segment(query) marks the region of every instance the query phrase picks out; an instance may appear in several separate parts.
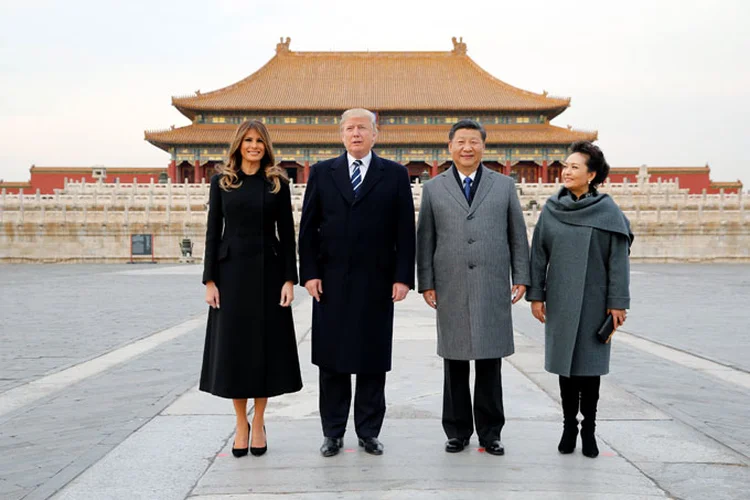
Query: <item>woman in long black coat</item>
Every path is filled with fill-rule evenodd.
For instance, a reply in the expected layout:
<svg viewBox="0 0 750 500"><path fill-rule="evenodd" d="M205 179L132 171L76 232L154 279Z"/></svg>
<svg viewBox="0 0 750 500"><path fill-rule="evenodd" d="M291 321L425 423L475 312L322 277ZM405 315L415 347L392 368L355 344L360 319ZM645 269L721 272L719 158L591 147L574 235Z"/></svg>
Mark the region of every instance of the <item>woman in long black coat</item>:
<svg viewBox="0 0 750 500"><path fill-rule="evenodd" d="M200 385L200 390L233 400L237 421L237 431L232 452L236 457L246 455L249 448L253 455L262 455L267 449L264 415L268 397L299 391L302 385L292 314L293 287L297 282L295 238L289 185L285 172L275 165L272 144L267 130L261 122L254 120L240 124L230 148L229 160L211 180L205 252L203 282L206 286L206 301L210 305ZM247 398L255 398L252 428L247 419Z"/></svg>
<svg viewBox="0 0 750 500"><path fill-rule="evenodd" d="M615 329L623 324L630 303L629 284L629 248L633 238L627 218L608 195L599 193L596 188L608 175L609 167L600 149L591 143L582 141L573 144L562 173L564 188L547 200L535 228L531 251L531 285L527 291L527 300L532 302L532 314L545 325L545 370L559 375L564 424L563 434L558 447L559 452L566 454L574 451L578 434L578 409L584 417L581 427L582 453L592 458L599 454L595 436L595 423L601 376L609 372L610 343L599 343L596 334L608 315L612 316Z"/></svg>

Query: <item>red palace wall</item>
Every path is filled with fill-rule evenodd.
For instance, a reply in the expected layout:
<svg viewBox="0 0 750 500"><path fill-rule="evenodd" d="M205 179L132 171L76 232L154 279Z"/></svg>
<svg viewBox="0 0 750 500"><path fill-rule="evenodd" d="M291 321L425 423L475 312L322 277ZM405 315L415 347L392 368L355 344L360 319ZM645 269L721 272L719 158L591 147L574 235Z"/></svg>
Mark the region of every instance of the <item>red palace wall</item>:
<svg viewBox="0 0 750 500"><path fill-rule="evenodd" d="M741 183L714 183L710 178L710 168L699 167L692 170L676 168L671 169L653 168L648 168L649 182L657 182L660 178L662 182L679 181L679 188L689 188L690 194L701 194L704 188L708 194L718 194L723 187L725 193L737 193L741 188ZM637 169L628 168L624 169L620 169L613 167L608 178L608 182L619 183L624 182L626 178L628 183L637 183ZM618 170L623 170L626 172L618 172Z"/></svg>
<svg viewBox="0 0 750 500"><path fill-rule="evenodd" d="M7 193L19 193L19 188L23 188L24 194L35 194L38 188L42 194L53 194L55 189L62 189L66 178L70 181L80 182L83 178L87 183L94 183L98 181L94 176L91 168L67 168L31 167L31 178L28 183L16 182L8 182L0 183L0 189L5 188ZM167 168L107 168L104 182L113 183L119 178L120 183L132 183L135 179L139 183L149 183L153 178L154 184L158 182L160 173L167 172Z"/></svg>
<svg viewBox="0 0 750 500"><path fill-rule="evenodd" d="M98 181L93 177L91 168L56 167L31 167L31 178L29 182L0 182L0 189L4 188L8 194L17 194L22 187L25 194L34 194L38 188L42 194L53 194L55 189L62 189L66 178L70 181L80 182L82 178L88 183L93 183ZM743 187L739 182L717 183L710 180L710 169L706 167L686 168L672 167L674 168L649 168L650 182L656 182L660 177L663 183L679 178L679 187L689 189L690 194L701 194L704 188L708 194L718 194L722 187L726 193L736 193ZM176 167L170 164L170 168L107 168L105 182L112 183L119 178L121 183L132 183L136 178L139 183L157 182L160 174L171 169L170 176L175 183ZM607 182L620 183L626 179L630 183L637 183L638 169L629 167L613 167ZM442 169L434 165L420 164L420 172L427 168L433 177ZM310 168L306 164L298 174L297 182L305 182ZM538 177L542 177L542 167L538 166ZM554 178L548 180L554 183Z"/></svg>

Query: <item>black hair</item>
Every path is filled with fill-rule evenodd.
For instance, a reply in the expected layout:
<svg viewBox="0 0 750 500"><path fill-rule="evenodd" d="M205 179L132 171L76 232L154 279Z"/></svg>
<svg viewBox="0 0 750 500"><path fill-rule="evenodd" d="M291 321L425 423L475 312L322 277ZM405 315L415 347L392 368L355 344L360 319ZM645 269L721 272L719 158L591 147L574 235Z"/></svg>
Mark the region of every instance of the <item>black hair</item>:
<svg viewBox="0 0 750 500"><path fill-rule="evenodd" d="M466 129L477 130L480 132L483 142L486 141L487 134L484 128L481 124L474 120L468 119L462 119L453 125L450 130L449 135L449 141L452 141L457 130L462 129Z"/></svg>
<svg viewBox="0 0 750 500"><path fill-rule="evenodd" d="M595 176L589 186L594 189L606 179L610 171L610 167L605 158L603 153L599 147L588 141L577 141L572 144L569 149L570 153L579 153L587 157L586 165L589 172L595 172Z"/></svg>

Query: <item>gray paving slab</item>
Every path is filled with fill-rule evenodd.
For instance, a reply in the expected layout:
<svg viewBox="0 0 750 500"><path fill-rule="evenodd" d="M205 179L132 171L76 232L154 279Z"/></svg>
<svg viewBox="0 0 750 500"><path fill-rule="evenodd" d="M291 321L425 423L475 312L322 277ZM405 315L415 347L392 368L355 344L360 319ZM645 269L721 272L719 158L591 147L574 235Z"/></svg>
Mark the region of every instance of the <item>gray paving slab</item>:
<svg viewBox="0 0 750 500"><path fill-rule="evenodd" d="M750 302L750 264L717 264L713 265L681 264L668 265L641 264L632 266L631 285L631 308L624 330L750 372L750 336L746 335L748 315L747 306Z"/></svg>
<svg viewBox="0 0 750 500"><path fill-rule="evenodd" d="M728 464L742 466L747 464L740 455L722 446L718 446L715 441L678 422L670 421L604 421L598 424L597 430L600 436L619 452L638 464L645 462L669 463L674 462L708 464Z"/></svg>
<svg viewBox="0 0 750 500"><path fill-rule="evenodd" d="M618 346L618 356L613 360L611 381L623 388L656 405L665 412L723 443L750 459L750 428L747 424L750 413L750 390L686 368L625 346Z"/></svg>
<svg viewBox="0 0 750 500"><path fill-rule="evenodd" d="M750 264L632 264L631 269L631 308L623 330L654 341L746 371L750 373L750 336L746 335L748 317L747 306L750 301ZM536 335L541 332L525 301L514 307L514 327L526 334Z"/></svg>
<svg viewBox="0 0 750 500"><path fill-rule="evenodd" d="M610 377L602 377L600 392L602 396L599 401L597 417L600 420L671 420L672 417L635 395L610 382ZM554 400L559 402L559 377L545 371L543 367L544 355L543 346L523 334L515 333L516 354L506 360L530 379ZM555 416L559 421L561 417L560 412L556 410Z"/></svg>
<svg viewBox="0 0 750 500"><path fill-rule="evenodd" d="M750 485L750 469L730 464L702 463L639 463L638 465L644 472L652 477L659 477L660 485L675 498L698 498L716 500L744 500L748 498L748 485Z"/></svg>
<svg viewBox="0 0 750 500"><path fill-rule="evenodd" d="M170 327L206 310L201 291L199 266L125 265L2 265L0 285L0 346L0 365L3 391L99 355L160 330ZM173 272L176 266L180 273Z"/></svg>
<svg viewBox="0 0 750 500"><path fill-rule="evenodd" d="M661 359L644 352L616 343L613 347L612 372L603 378L598 418L598 435L675 498L688 499L724 498L731 499L747 498L746 491L750 490L750 472L745 444L748 436L747 417L750 406L750 399L744 389ZM531 335L519 335L519 354L512 357L511 362L520 368L552 397L558 398L557 378L539 369L543 354L541 329L525 327L522 311L516 313L520 327Z"/></svg>
<svg viewBox="0 0 750 500"><path fill-rule="evenodd" d="M303 498L625 498L737 498L750 488L746 457L721 444L742 451L750 398L728 380L721 382L623 345L614 346L612 374L604 378L600 408L600 459L590 460L577 453L563 457L555 451L560 429L556 377L543 371L540 327L520 305L514 308L518 352L503 368L507 424L502 436L508 452L505 457L491 457L473 448L457 455L445 454L441 424L442 361L435 354L434 315L414 292L397 309L393 372L388 375L386 390L388 408L382 438L387 449L384 457L371 457L356 449L352 428L347 435L347 452L325 461L317 451L322 437L317 409L317 369L311 365L309 337L299 346L305 387L298 393L272 399L267 414L270 453L260 459L230 457L234 421L230 402L200 393L195 389L204 333L198 330L15 413L0 422L0 498L47 498L68 484L61 493L70 498ZM173 298L196 297L197 312L205 312L196 266L18 266L10 283L52 281L62 302L34 314L55 316L46 322L54 328L59 316L65 317L83 292L59 293L65 282L105 281L117 287L140 287L142 295L124 293L120 307L136 307L150 289L182 287ZM672 327L674 316L658 314L660 295L674 286L686 288L702 267L634 266L634 291L647 299L637 310L653 324L649 331L636 333L690 352L700 347L701 329L728 317L726 335L733 339L740 332L732 315L711 317L714 297L686 293L684 300L665 301L668 307L701 308L704 316L683 338ZM46 370L58 370L152 333L153 323L136 332L140 319L115 317L112 322L125 340L115 345L100 341L83 356L61 350L50 332L42 331L38 357L33 340L15 341L21 353L0 364L0 392L42 373L29 369L35 359ZM742 297L745 268L730 266L725 270L706 270L707 281L721 288L724 280ZM732 345L736 352L729 357L719 357L719 342L713 337L705 342L705 356L739 367L734 357L748 359L742 340ZM299 332L309 327L309 302L294 313ZM183 321L194 314L179 315L178 308L166 312ZM172 450L183 465L163 460ZM36 447L45 451L43 460L30 451ZM627 323L635 329L633 309ZM92 289L103 295L104 289L96 284ZM32 276L48 267L42 278ZM0 336L8 328L0 322Z"/></svg>
<svg viewBox="0 0 750 500"><path fill-rule="evenodd" d="M148 423L130 436L123 436L116 440L117 447L94 464L89 463L86 471L65 486L54 498L70 500L76 499L152 499L165 500L185 498L193 486L226 443L232 441L235 421L231 401L199 392L196 385L169 400L170 406L161 405L158 409L163 410L156 418L152 413L147 416ZM295 324L299 340L303 339L309 329L309 318L301 317ZM302 297L295 300L295 314L306 305L309 298ZM192 360L187 364L197 371L190 380L196 380L200 367L200 360ZM140 371L131 364L128 368L132 373ZM202 353L202 341L197 352Z"/></svg>
<svg viewBox="0 0 750 500"><path fill-rule="evenodd" d="M736 370L747 366L737 361L750 359L745 325L747 314L738 320L736 312L745 310L750 297L746 292L750 277L750 265L721 265L717 266L695 265L633 265L631 295L640 302L630 312L625 329L649 339L715 361L725 362ZM657 410L691 426L750 459L750 427L747 422L750 405L750 390L743 386L682 366L619 342L616 334L613 340L611 370L609 375L603 378L603 384L611 384L638 399L648 402ZM514 308L514 325L518 331L541 347L543 340L543 326L531 316L528 304L517 304ZM556 390L551 380L540 377L537 381L552 394ZM610 389L603 386L602 408L607 408ZM618 411L628 412L628 405L619 405ZM730 315L726 309L727 302L734 308ZM527 373L541 372L538 365ZM709 288L712 293L698 293Z"/></svg>
<svg viewBox="0 0 750 500"><path fill-rule="evenodd" d="M571 494L566 492L543 492L492 490L484 491L473 489L450 489L446 490L404 490L371 492L363 491L349 492L286 493L282 495L256 493L232 495L212 495L190 496L194 500L278 500L279 497L290 500L328 500L351 499L374 500L460 500L464 499L493 500L571 500ZM578 500L639 500L664 499L665 495L641 495L589 493L576 492L574 497Z"/></svg>
<svg viewBox="0 0 750 500"><path fill-rule="evenodd" d="M5 420L0 428L0 448L10 451L0 455L0 477L22 486L30 498L47 498L104 456L128 436L147 422L195 383L200 365L204 333L201 329L197 329L138 358L71 386L53 396L15 413ZM29 467L35 467L33 474L29 474Z"/></svg>
<svg viewBox="0 0 750 500"><path fill-rule="evenodd" d="M157 416L96 464L96 473L81 475L67 488L52 498L59 500L95 500L120 498L136 500L182 500L187 496L194 485L196 477L203 473L218 451L217 444L225 442L235 419L230 416L202 416Z"/></svg>
<svg viewBox="0 0 750 500"><path fill-rule="evenodd" d="M500 491L512 498L559 498L560 489L582 497L613 498L664 497L663 492L647 477L602 441L602 460L592 461L579 454L562 458L556 451L559 429L557 403L509 363L503 368L508 422L503 435L509 455L495 458L478 451L476 440L471 450L454 457L443 452L444 437L440 422L442 362L435 354L434 319L416 296L404 303L399 305L395 336L394 369L388 376L386 421L381 436L386 446L386 456L373 458L356 449L351 431L347 437L347 450L332 460L322 459L317 450L322 437L317 409L317 369L310 362L310 337L305 337L300 345L304 386L301 392L271 399L267 412L269 452L260 459L249 457L238 460L231 456L233 421L231 405L227 401L202 394L191 388L151 423L155 425L185 419L225 419L216 425L216 433L195 431L190 440L200 449L218 449L207 471L189 495L193 497L266 492L275 496L318 495L336 494L330 498L448 498L460 498L465 493L495 495ZM111 465L130 455L160 456L146 449L139 452L138 447L159 446L161 440L138 439L138 434L147 431L150 422L60 493L72 498L114 474L120 475L115 484L128 484L127 477L138 476L137 461L128 462L119 470ZM146 460L149 469L135 493L116 488L97 491L111 498L140 498L129 494L161 495L156 487L171 487L169 482L154 486L156 479L171 473L156 460ZM186 468L182 484L201 467ZM164 436L174 435L164 428ZM203 455L193 453L193 461ZM592 470L598 479L591 481ZM164 498L172 498L171 490Z"/></svg>
<svg viewBox="0 0 750 500"><path fill-rule="evenodd" d="M383 457L372 457L358 449L351 425L345 439L345 450L337 457L325 459L316 451L322 439L317 409L317 369L310 364L310 339L306 338L300 346L304 385L303 391L272 400L267 410L269 452L262 458L234 459L230 453L231 441L226 445L191 494L191 498L258 498L283 496L287 498L478 498L561 498L561 490L566 497L617 498L664 498L663 491L628 461L602 441L602 459L593 461L578 454L562 457L556 450L560 427L557 403L535 384L510 364L505 364L503 371L507 423L502 435L508 453L503 457L494 457L479 451L475 437L471 449L456 455L446 454L443 449L445 439L440 422L442 398L442 360L435 355L434 315L422 304L420 297L412 296L403 304L399 304L394 335L394 365L386 384L387 413L381 436L387 450ZM189 411L186 399L178 411Z"/></svg>
<svg viewBox="0 0 750 500"><path fill-rule="evenodd" d="M26 384L49 374L61 374L66 367L75 370L85 362L103 354L127 351L138 340L207 311L200 282L201 266L66 265L62 266L9 265L1 267L0 298L3 313L0 317L0 377L0 398L35 386ZM54 391L0 416L0 499L17 494L28 499L47 498L99 460L196 383L199 374L205 326L200 325L180 338L121 363L106 367L105 371L84 377L79 383L54 385Z"/></svg>
<svg viewBox="0 0 750 500"><path fill-rule="evenodd" d="M196 496L207 494L269 493L281 494L335 492L351 493L399 490L450 491L454 489L478 491L555 492L563 491L573 496L579 493L606 495L627 492L634 495L662 495L661 490L650 480L625 460L604 446L602 460L590 460L579 454L564 456L557 453L558 426L550 422L509 421L503 434L507 452L505 457L497 457L479 452L475 439L471 449L459 454L444 453L442 431L439 419L388 419L381 434L386 453L380 457L371 456L358 449L354 436L345 436L345 451L330 459L322 458L316 449L320 439L299 438L319 434L319 422L315 419L301 419L296 421L275 422L269 430L269 451L265 457L236 460L228 454L231 443L223 451L224 456L218 458L193 491Z"/></svg>

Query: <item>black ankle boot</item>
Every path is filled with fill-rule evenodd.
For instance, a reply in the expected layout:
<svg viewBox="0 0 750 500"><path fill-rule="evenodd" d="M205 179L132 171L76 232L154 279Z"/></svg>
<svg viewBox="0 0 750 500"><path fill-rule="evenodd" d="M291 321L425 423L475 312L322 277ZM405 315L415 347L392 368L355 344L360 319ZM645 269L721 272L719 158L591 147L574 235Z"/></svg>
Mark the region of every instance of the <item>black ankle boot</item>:
<svg viewBox="0 0 750 500"><path fill-rule="evenodd" d="M598 446L596 441L594 429L593 428L589 429L582 424L581 434L582 448L582 454L590 458L595 458L598 456L599 452ZM585 419L584 422L585 425Z"/></svg>
<svg viewBox="0 0 750 500"><path fill-rule="evenodd" d="M578 433L578 425L577 416L579 408L579 390L575 379L561 376L559 378L561 399L564 419L564 427L562 436L558 445L558 452L565 454L570 454L575 450Z"/></svg>
<svg viewBox="0 0 750 500"><path fill-rule="evenodd" d="M597 406L599 397L600 377L582 377L580 407L581 405L581 412L584 418L581 424L582 453L589 458L594 458L598 456L599 451L595 436Z"/></svg>
<svg viewBox="0 0 750 500"><path fill-rule="evenodd" d="M572 426L565 424L562 435L560 441L558 445L558 451L563 454L570 454L575 450L578 433L578 425Z"/></svg>

